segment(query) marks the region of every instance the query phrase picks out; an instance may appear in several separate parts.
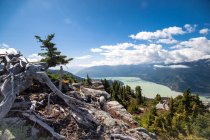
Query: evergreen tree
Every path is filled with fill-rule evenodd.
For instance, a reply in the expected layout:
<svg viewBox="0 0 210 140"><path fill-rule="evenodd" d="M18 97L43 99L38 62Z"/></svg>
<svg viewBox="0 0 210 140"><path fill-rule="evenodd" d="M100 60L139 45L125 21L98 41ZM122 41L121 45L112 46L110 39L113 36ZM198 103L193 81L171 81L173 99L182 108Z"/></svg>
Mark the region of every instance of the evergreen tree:
<svg viewBox="0 0 210 140"><path fill-rule="evenodd" d="M140 86L136 86L135 89L135 93L137 101L137 104L142 104L143 103L142 90Z"/></svg>
<svg viewBox="0 0 210 140"><path fill-rule="evenodd" d="M156 101L159 102L161 101L161 97L160 94L157 94L155 98Z"/></svg>
<svg viewBox="0 0 210 140"><path fill-rule="evenodd" d="M147 127L148 125L148 127L152 125L154 123L155 117L156 115L157 117L157 114L156 107L152 107L150 110L148 117Z"/></svg>
<svg viewBox="0 0 210 140"><path fill-rule="evenodd" d="M169 103L169 113L171 116L172 118L175 112L174 105L174 101L172 97L171 96Z"/></svg>
<svg viewBox="0 0 210 140"><path fill-rule="evenodd" d="M109 82L105 79L100 81L102 82L102 83L106 92L110 93L110 86Z"/></svg>
<svg viewBox="0 0 210 140"><path fill-rule="evenodd" d="M188 89L184 92L183 96L183 100L182 101L184 108L184 109L186 112L188 114L190 110L189 111L190 107L190 102L191 94L190 89Z"/></svg>
<svg viewBox="0 0 210 140"><path fill-rule="evenodd" d="M112 100L116 100L116 101L120 102L118 95L119 95L120 87L120 83L119 82L115 80L112 84L111 89L111 94Z"/></svg>
<svg viewBox="0 0 210 140"><path fill-rule="evenodd" d="M87 73L86 85L92 85L92 80Z"/></svg>
<svg viewBox="0 0 210 140"><path fill-rule="evenodd" d="M129 105L127 110L129 110L127 111L133 114L134 113L139 113L138 104L137 106L137 101L135 99L131 99L131 104Z"/></svg>
<svg viewBox="0 0 210 140"><path fill-rule="evenodd" d="M40 36L35 36L36 40L37 38L38 40L42 45L40 47L42 48L40 49L46 52L41 53L37 54L43 57L41 60L41 62L46 62L48 64L46 69L48 69L50 67L54 67L61 64L66 64L70 61L74 59L72 58L67 58L67 56L63 55L61 55L61 52L57 50L58 49L54 46L57 45L51 42L55 35L53 34L51 34L47 36L47 38L43 40Z"/></svg>
<svg viewBox="0 0 210 140"><path fill-rule="evenodd" d="M42 45L40 47L42 48L40 49L46 52L41 53L37 54L43 57L41 60L41 62L46 62L47 64L47 68L46 66L45 70L49 68L50 67L54 67L58 65L65 65L66 64L70 61L74 59L72 58L67 58L67 56L63 55L61 55L61 52L57 50L58 49L54 46L57 45L51 42L55 35L53 34L49 34L51 35L48 35L46 39L42 40L40 36L35 36L36 40L37 38L38 40ZM59 88L61 91L62 87L63 70L62 66L60 66L60 75Z"/></svg>
<svg viewBox="0 0 210 140"><path fill-rule="evenodd" d="M169 111L166 115L166 122L168 127L171 128L171 124L172 125L171 123L175 112L174 106L174 102L172 97L171 96L169 103Z"/></svg>

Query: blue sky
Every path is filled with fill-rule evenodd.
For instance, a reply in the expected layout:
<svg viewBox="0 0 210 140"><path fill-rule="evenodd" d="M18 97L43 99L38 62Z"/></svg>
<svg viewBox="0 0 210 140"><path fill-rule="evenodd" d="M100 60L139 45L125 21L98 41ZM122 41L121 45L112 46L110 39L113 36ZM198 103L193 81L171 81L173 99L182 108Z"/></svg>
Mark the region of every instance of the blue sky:
<svg viewBox="0 0 210 140"><path fill-rule="evenodd" d="M125 64L131 64L155 62L163 62L168 63L195 60L199 58L192 58L194 54L198 53L206 58L210 55L209 49L210 9L210 0L134 0L0 0L0 43L2 47L11 47L21 51L25 56L30 58L35 57L40 50L39 45L33 35L39 35L44 37L48 34L53 33L56 35L54 41L57 45L58 49L66 55L75 58L71 65L72 67L84 65L86 66L108 64L112 65ZM201 49L195 44L204 46L206 46ZM186 53L180 54L182 48ZM145 60L141 57L138 55L143 55ZM107 48L102 46L112 46ZM187 50L185 48L192 48ZM131 56L127 55L128 52ZM111 63L111 61L116 63Z"/></svg>

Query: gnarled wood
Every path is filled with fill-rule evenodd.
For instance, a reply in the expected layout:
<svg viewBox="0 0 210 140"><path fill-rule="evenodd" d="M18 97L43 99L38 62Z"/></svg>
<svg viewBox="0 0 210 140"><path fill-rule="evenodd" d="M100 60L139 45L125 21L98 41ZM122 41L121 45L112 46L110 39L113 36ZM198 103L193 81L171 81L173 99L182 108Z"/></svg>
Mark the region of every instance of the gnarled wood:
<svg viewBox="0 0 210 140"><path fill-rule="evenodd" d="M141 130L131 130L136 132L134 137L130 132L126 132L126 130L132 128L127 122L122 119L117 118L113 118L108 112L102 110L97 106L84 102L84 100L78 96L72 97L62 93L51 81L45 72L46 64L42 63L36 64L31 64L27 62L22 62L20 55L12 55L6 54L4 55L0 55L1 62L5 64L3 72L0 72L0 76L4 77L0 81L4 81L0 85L0 121L10 111L16 98L21 92L25 90L33 84L32 80L37 80L41 83L45 83L52 91L55 94L59 97L65 102L68 107L69 111L78 125L87 128L91 132L103 134L104 133L110 137L125 140L132 140L142 138L141 133L146 134L146 133ZM40 115L35 113L36 105L36 101L31 103L31 107L28 111L19 110L23 115L32 121L37 123L51 133L54 138L58 139L65 139L65 137L54 131L54 129L47 124L47 120ZM101 106L106 106L107 104L106 100L107 100L111 97L107 92L103 91L86 88L82 88L81 90L83 93L90 94L100 99ZM153 137L148 134L143 136L148 136L147 139L153 139ZM117 129L122 130L116 132ZM105 98L100 98L102 96Z"/></svg>
<svg viewBox="0 0 210 140"><path fill-rule="evenodd" d="M41 126L51 133L53 137L54 137L59 140L65 139L65 136L63 136L55 132L54 129L53 129L47 124L42 121L34 115L32 114L26 113L22 113L22 115L26 117L32 121L39 124Z"/></svg>

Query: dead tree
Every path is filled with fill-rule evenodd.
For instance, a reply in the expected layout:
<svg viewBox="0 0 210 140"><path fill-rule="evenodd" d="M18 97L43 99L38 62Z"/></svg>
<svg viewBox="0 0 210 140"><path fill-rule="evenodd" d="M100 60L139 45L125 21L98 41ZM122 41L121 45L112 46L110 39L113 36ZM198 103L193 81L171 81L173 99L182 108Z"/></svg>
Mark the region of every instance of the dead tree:
<svg viewBox="0 0 210 140"><path fill-rule="evenodd" d="M45 72L46 64L44 63L35 64L31 64L22 60L20 56L22 56L19 54L15 55L11 54L2 54L4 55L0 55L1 63L5 65L1 73L1 77L0 104L0 120L5 117L10 110L17 96L22 92L32 85L33 81L33 80L37 80L42 83L44 83L67 104L70 108L72 115L77 122L79 124L88 128L92 129L96 129L98 124L88 111L91 107L91 105L83 102L79 100L64 94L52 83L50 79ZM34 118L34 115L30 113L30 114L27 113L28 111L22 114L30 119L30 120L34 121L39 122L40 125L50 131L52 135L59 139L63 139L63 136L58 135L60 134L55 134L54 130L45 124L41 121L38 121L39 118Z"/></svg>
<svg viewBox="0 0 210 140"><path fill-rule="evenodd" d="M123 140L131 140L140 139L144 138L149 140L151 139L155 139L154 135L149 133L145 133L146 130L142 130L134 131L131 126L127 123L123 123L122 120L114 119L112 117L109 113L97 108L94 104L90 104L83 101L83 99L79 97L75 98L62 93L51 81L45 71L46 67L47 67L46 63L31 64L26 61L22 59L20 54L2 54L0 57L0 61L3 67L0 73L0 120L4 118L14 105L14 106L18 107L18 104L14 104L16 97L33 84L33 80L36 80L47 85L51 90L55 94L65 102L69 109L69 111L74 119L78 125L86 128L92 132L96 132L100 134L103 133L111 138L115 138ZM29 104L31 108L21 111L22 115L32 121L35 122L51 133L54 138L58 139L65 139L65 137L54 131L54 129L47 124L45 118L35 112L37 101L31 101L31 103L26 102L25 105ZM110 98L101 91L97 91L97 93L105 97ZM96 90L83 89L83 92L96 92ZM122 132L115 131L121 129Z"/></svg>

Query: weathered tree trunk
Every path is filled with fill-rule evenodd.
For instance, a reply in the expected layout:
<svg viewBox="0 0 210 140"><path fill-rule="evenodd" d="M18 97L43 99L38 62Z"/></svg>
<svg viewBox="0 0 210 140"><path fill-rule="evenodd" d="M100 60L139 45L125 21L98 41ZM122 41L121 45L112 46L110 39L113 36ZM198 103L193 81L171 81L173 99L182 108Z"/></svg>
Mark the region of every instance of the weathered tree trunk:
<svg viewBox="0 0 210 140"><path fill-rule="evenodd" d="M60 73L59 86L59 90L62 91L62 87L63 77L63 68L64 67L60 66Z"/></svg>
<svg viewBox="0 0 210 140"><path fill-rule="evenodd" d="M72 97L68 96L64 94L52 83L50 79L45 72L36 72L38 73L34 74L33 78L39 81L39 82L47 84L47 85L52 91L53 92L57 95L62 99L64 100L64 101L71 109L72 114L74 118L79 124L91 129L96 129L98 122L95 121L95 120L88 111L91 107L92 108L90 104L85 103Z"/></svg>
<svg viewBox="0 0 210 140"><path fill-rule="evenodd" d="M32 78L31 80L30 75L27 75L27 72L22 73L17 75L14 75L14 87L12 87L11 81L12 79L10 75L4 82L1 87L1 93L3 96L4 97L1 103L0 104L0 120L8 113L12 106L16 98L17 93L18 94L20 94L16 91L21 92L28 88L32 83Z"/></svg>
<svg viewBox="0 0 210 140"><path fill-rule="evenodd" d="M34 115L32 114L26 113L22 113L22 115L26 117L32 121L39 124L41 126L47 130L52 134L52 136L59 140L64 139L65 139L65 137L55 132L52 128L53 127L51 127L47 124L45 123Z"/></svg>
<svg viewBox="0 0 210 140"><path fill-rule="evenodd" d="M36 65L32 64L22 65L19 56L12 55L10 56L6 56L4 65L7 64L6 68L6 78L4 75L3 83L0 83L1 87L0 88L0 94L2 99L0 101L0 120L5 117L12 107L18 107L17 104L13 106L13 104L16 98L21 92L25 90L33 84L33 80L37 80L41 83L46 84L52 91L55 94L65 102L68 107L69 111L72 115L72 116L79 126L82 126L86 128L91 132L98 132L107 134L111 137L115 139L129 140L133 140L136 138L140 139L143 136L132 136L134 132L128 134L124 133L126 129L130 128L129 123L122 123L122 119L120 120L112 118L110 114L102 110L93 104L89 104L83 101L80 97L76 98L64 94L53 84L48 76L45 71L43 71L46 67L41 63ZM21 111L22 115L26 117L32 121L37 123L51 133L54 138L58 139L64 139L65 137L54 131L54 129L48 125L46 119L42 118L42 116L35 112L36 106L37 101L31 101L30 105L31 105L29 109L25 111ZM103 91L95 90L94 89L82 88L82 92L84 92L87 94L91 94L97 97L100 96L104 96L104 100L110 98L109 94ZM114 128L121 128L122 132L116 133ZM19 61L11 61L13 57L17 57ZM0 56L0 58L5 56ZM62 80L62 78L59 79Z"/></svg>
<svg viewBox="0 0 210 140"><path fill-rule="evenodd" d="M87 128L92 129L92 130L97 128L98 122L96 122L93 116L88 112L90 108L92 108L90 104L85 103L79 100L64 94L52 83L50 79L45 72L46 71L42 71L43 67L42 65L38 65L26 64L28 65L24 67L25 71L20 71L21 66L15 64L14 68L10 69L10 67L11 66L7 66L9 72L10 70L10 75L8 75L1 86L1 91L0 93L3 98L3 99L0 103L0 121L10 110L15 100L17 95L32 85L32 81L34 80L38 80L39 82L44 83L57 95L70 107L70 110L74 119L76 120L78 124L86 127ZM57 138L61 136L54 133L54 131L41 121L38 121L34 116L30 116L30 115L26 113L22 115L29 117L30 120L35 121L52 133L53 136ZM6 57L9 59L4 59L7 60L9 65L10 65L10 62L9 57ZM35 107L30 109L30 111L34 111ZM62 71L62 66L61 69Z"/></svg>

